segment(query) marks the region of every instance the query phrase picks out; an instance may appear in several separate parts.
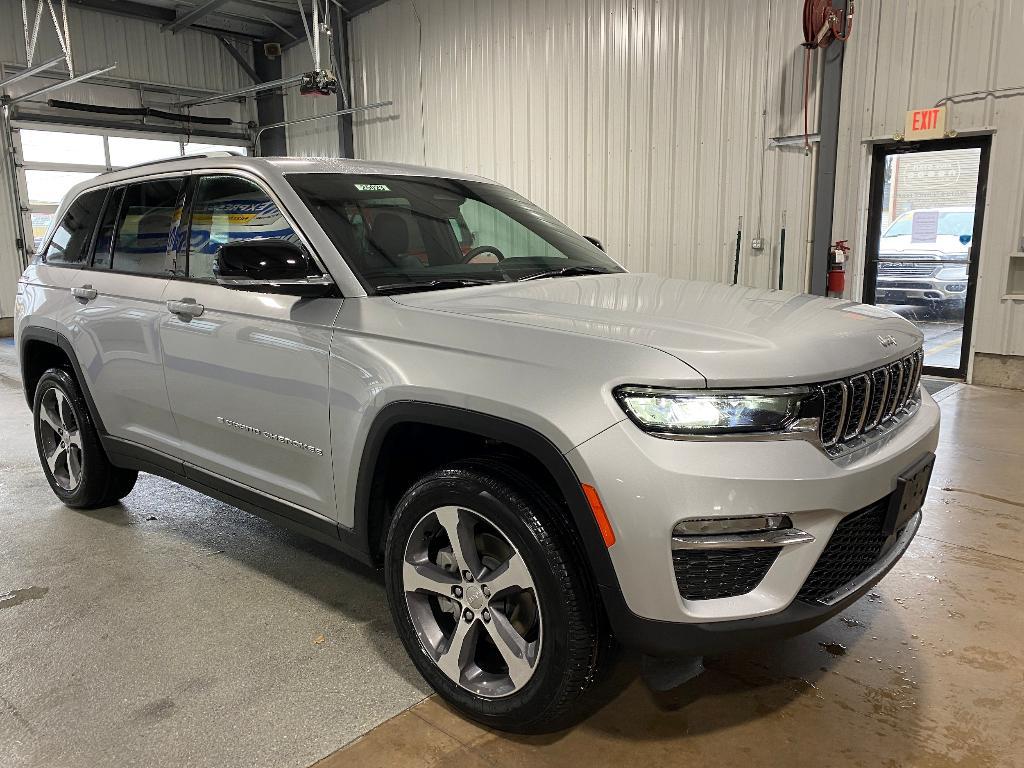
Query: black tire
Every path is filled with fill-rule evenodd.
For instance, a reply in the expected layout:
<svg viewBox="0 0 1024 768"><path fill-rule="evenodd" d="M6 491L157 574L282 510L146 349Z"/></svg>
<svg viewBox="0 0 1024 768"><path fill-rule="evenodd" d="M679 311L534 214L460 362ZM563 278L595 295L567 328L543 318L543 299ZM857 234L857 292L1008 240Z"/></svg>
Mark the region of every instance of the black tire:
<svg viewBox="0 0 1024 768"><path fill-rule="evenodd" d="M113 466L106 455L77 383L69 373L59 368L51 368L42 375L37 384L33 400L33 424L38 453L43 470L53 492L66 506L85 509L101 507L113 504L131 492L139 472ZM70 472L66 458L61 480L55 475L47 460L47 448L55 438L55 433L42 417L43 400L51 390L58 390L63 396L63 401L71 412L68 416L77 428L76 469L77 482L71 488Z"/></svg>
<svg viewBox="0 0 1024 768"><path fill-rule="evenodd" d="M577 546L561 508L538 486L516 471L484 461L469 461L436 471L416 482L400 500L390 524L385 551L385 573L389 603L400 638L421 675L453 708L491 728L521 733L544 733L563 729L588 714L597 700L589 693L603 677L613 658L613 643ZM522 557L532 577L543 623L543 642L532 677L517 691L499 698L487 698L461 686L442 671L419 639L405 596L402 573L406 547L417 525L433 510L448 506L464 507L482 515L502 533Z"/></svg>

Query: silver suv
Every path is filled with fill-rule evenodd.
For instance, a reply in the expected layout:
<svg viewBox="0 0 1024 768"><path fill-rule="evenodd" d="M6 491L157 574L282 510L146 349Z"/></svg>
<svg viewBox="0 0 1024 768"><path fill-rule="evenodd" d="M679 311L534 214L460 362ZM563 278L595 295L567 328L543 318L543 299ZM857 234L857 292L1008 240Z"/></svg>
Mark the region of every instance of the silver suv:
<svg viewBox="0 0 1024 768"><path fill-rule="evenodd" d="M561 728L585 710L580 700L609 664L615 641L655 657L701 655L810 629L860 597L902 556L916 532L938 435L938 408L920 386L922 334L894 313L847 301L629 273L600 249L512 191L481 178L423 168L352 161L207 157L158 163L106 174L73 189L18 289L16 333L42 468L55 494L71 508L111 504L131 491L139 470L163 476L313 536L382 569L397 631L421 674L451 705L493 727L528 732Z"/></svg>

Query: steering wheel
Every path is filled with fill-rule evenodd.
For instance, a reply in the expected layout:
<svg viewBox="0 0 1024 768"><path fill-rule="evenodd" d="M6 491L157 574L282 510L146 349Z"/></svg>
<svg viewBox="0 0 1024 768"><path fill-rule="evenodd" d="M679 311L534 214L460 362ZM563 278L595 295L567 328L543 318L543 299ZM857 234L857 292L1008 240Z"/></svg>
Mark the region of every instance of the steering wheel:
<svg viewBox="0 0 1024 768"><path fill-rule="evenodd" d="M468 264L474 258L485 253L491 253L496 257L499 262L504 260L505 258L504 254L495 246L491 245L482 245L472 249L465 254L461 263Z"/></svg>

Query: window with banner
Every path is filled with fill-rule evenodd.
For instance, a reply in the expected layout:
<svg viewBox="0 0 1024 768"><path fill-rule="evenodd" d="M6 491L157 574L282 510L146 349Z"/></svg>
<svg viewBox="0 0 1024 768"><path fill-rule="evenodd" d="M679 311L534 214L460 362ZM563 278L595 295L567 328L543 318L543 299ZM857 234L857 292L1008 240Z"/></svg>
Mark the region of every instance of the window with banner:
<svg viewBox="0 0 1024 768"><path fill-rule="evenodd" d="M195 136L185 139L129 136L109 133L21 127L18 132L23 162L21 184L27 194L24 201L28 209L25 223L32 228L25 234L33 240L28 246L31 253L38 251L46 234L54 223L54 217L62 199L73 186L107 171L147 162L217 151L230 151L248 155L247 146L203 141Z"/></svg>

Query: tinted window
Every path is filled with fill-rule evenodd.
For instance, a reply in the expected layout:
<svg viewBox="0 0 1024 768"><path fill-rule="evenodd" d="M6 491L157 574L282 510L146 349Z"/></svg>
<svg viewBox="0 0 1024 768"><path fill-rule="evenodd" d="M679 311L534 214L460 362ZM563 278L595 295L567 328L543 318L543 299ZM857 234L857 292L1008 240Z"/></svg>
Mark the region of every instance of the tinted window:
<svg viewBox="0 0 1024 768"><path fill-rule="evenodd" d="M111 252L115 228L124 192L124 188L118 188L113 191L108 198L98 230L94 252L93 269L109 269L111 265Z"/></svg>
<svg viewBox="0 0 1024 768"><path fill-rule="evenodd" d="M43 259L49 264L81 267L88 261L90 241L106 194L105 189L87 192L79 196L69 207L67 212L52 236Z"/></svg>
<svg viewBox="0 0 1024 768"><path fill-rule="evenodd" d="M233 176L204 176L199 179L195 192L189 241L188 273L190 278L213 280L212 264L221 246L229 242L254 239L281 238L299 242L296 234L276 205L258 185L248 180Z"/></svg>
<svg viewBox="0 0 1024 768"><path fill-rule="evenodd" d="M152 275L171 275L174 271L175 261L173 249L169 248L169 232L174 224L180 217L179 195L184 181L180 178L149 181L131 185L127 188L121 210L113 256L113 270Z"/></svg>
<svg viewBox="0 0 1024 768"><path fill-rule="evenodd" d="M494 184L436 178L389 175L369 176L325 173L289 175L289 181L362 280L376 290L394 292L405 287L449 286L452 281L504 281L526 279L553 272L584 273L618 272L622 269L599 249L520 195Z"/></svg>

